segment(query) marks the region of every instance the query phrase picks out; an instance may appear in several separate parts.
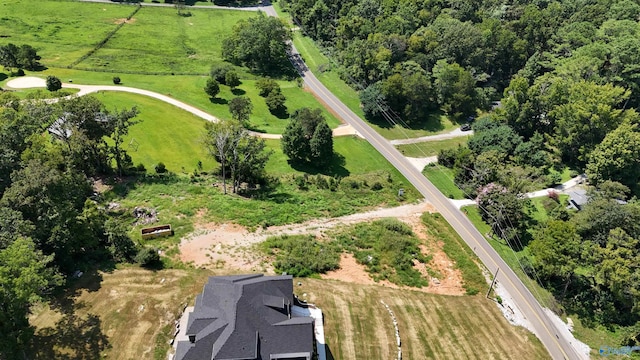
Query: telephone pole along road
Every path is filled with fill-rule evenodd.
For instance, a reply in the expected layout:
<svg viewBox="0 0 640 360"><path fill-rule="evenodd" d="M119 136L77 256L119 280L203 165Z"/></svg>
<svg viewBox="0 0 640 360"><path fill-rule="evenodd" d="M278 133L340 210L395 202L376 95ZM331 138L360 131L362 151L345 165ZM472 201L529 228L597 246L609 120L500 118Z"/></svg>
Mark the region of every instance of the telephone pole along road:
<svg viewBox="0 0 640 360"><path fill-rule="evenodd" d="M293 44L289 58L304 80L307 87L345 122L350 125L375 148L397 169L404 175L407 179L441 214L475 253L492 274L500 269L497 280L513 298L519 308L533 327L537 336L548 350L553 359L586 359L585 355L580 354L570 343L563 334L548 317L538 302L517 276L485 239L462 212L458 209L436 188L388 141L370 127L329 91L315 76L308 68ZM260 8L271 16L278 16L272 6Z"/></svg>

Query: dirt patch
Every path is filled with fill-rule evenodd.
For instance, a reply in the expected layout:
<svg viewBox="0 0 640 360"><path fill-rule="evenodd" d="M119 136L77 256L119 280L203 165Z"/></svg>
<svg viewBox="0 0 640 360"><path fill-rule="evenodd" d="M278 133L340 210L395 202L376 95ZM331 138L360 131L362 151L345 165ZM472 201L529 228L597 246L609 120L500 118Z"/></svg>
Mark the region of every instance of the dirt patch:
<svg viewBox="0 0 640 360"><path fill-rule="evenodd" d="M135 23L137 20L134 18L130 19L124 18L118 18L120 19L115 19L114 22L116 24L124 24L122 23L130 24Z"/></svg>
<svg viewBox="0 0 640 360"><path fill-rule="evenodd" d="M339 225L347 225L384 218L395 217L409 224L418 237L424 242L421 248L424 254L432 256L432 260L427 264L416 264L416 268L429 280L429 286L416 290L433 293L452 295L463 295L462 278L459 270L455 269L453 263L442 250L442 244L428 237L426 229L419 218L425 212L434 212L435 208L428 202L405 205L393 208L384 208L337 218L318 219L299 224L276 226L251 232L238 224L201 223L206 217L206 209L196 211L196 231L183 239L179 247L180 251L179 259L186 263L190 263L197 267L213 269L231 269L242 271L273 273L274 270L265 256L255 249L254 244L261 242L271 236L309 234L321 237L325 231ZM340 269L324 274L322 278L331 279L360 284L374 284L394 288L405 288L386 281L376 282L371 278L363 265L357 263L352 254L343 254L340 263ZM438 277L431 276L437 272Z"/></svg>

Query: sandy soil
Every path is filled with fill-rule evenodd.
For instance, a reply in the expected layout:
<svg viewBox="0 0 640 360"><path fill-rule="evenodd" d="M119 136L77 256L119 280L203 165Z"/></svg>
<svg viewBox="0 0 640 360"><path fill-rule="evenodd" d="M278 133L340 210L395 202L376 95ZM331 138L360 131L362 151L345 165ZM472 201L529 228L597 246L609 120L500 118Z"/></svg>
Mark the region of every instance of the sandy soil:
<svg viewBox="0 0 640 360"><path fill-rule="evenodd" d="M265 257L253 249L253 244L263 241L270 236L286 234L290 235L309 234L320 236L327 230L339 225L347 225L389 217L395 217L411 225L414 231L423 242L422 248L425 254L433 256L429 264L416 264L416 268L429 279L429 286L419 290L432 293L452 295L464 295L460 273L442 250L442 243L426 235L426 229L420 220L422 212L434 212L432 204L424 202L392 208L386 208L337 218L319 219L300 224L277 226L250 232L237 224L198 223L196 231L182 240L180 246L180 260L204 268L219 268L273 273L273 269ZM323 278L332 279L361 284L376 284L393 288L401 288L387 281L377 283L370 278L363 265L358 264L350 253L341 256L340 269L324 274ZM427 267L440 274L437 278L429 274ZM196 219L202 219L205 214L203 210L196 214Z"/></svg>

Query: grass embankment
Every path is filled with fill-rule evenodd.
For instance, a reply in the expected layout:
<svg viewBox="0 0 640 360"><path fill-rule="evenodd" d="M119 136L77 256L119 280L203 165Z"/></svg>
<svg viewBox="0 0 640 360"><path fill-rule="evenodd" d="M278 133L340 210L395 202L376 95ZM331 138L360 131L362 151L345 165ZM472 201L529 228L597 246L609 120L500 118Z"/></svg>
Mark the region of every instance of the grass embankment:
<svg viewBox="0 0 640 360"><path fill-rule="evenodd" d="M423 157L436 156L441 150L448 149L454 149L460 146L465 146L470 136L465 136L450 139L435 141L423 142L414 144L400 145L396 146L399 151L404 155L408 157Z"/></svg>
<svg viewBox="0 0 640 360"><path fill-rule="evenodd" d="M455 262L455 267L462 272L463 281L463 285L468 295L473 295L487 287L486 281L479 266L481 266L479 260L468 246L453 229L440 214L423 213L421 219L426 227L429 235L436 239L443 242L443 250L449 258Z"/></svg>
<svg viewBox="0 0 640 360"><path fill-rule="evenodd" d="M456 186L453 180L454 178L453 170L436 164L430 164L423 169L423 173L432 184L447 197L453 199L464 199L465 195L463 191Z"/></svg>
<svg viewBox="0 0 640 360"><path fill-rule="evenodd" d="M303 285L293 289L298 295L305 294L307 299L322 309L325 322L324 326L329 355L327 359L390 359L396 356L395 336L392 320L381 301L385 302L395 314L402 343L403 358L410 359L549 359L547 352L535 336L523 328L510 325L505 319L492 301L479 296L469 297L439 296L416 291L392 289L374 285L361 285L329 280L301 279Z"/></svg>

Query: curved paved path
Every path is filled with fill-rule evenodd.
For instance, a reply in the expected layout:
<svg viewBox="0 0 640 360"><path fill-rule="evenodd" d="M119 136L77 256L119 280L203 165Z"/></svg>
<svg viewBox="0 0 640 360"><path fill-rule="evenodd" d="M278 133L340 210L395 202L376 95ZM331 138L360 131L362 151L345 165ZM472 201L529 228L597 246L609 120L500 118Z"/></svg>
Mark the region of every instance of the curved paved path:
<svg viewBox="0 0 640 360"><path fill-rule="evenodd" d="M168 103L193 114L207 121L214 122L219 122L218 118L210 114L195 107L165 95L151 91L137 88L115 85L111 86L107 85L83 85L71 83L63 83L62 88L78 89L79 92L70 96L81 96L100 91L115 91L131 93L147 96ZM7 82L6 87L13 89L42 88L47 86L45 80L37 77L20 77ZM360 136L350 125L341 125L333 130L333 136L342 136L355 135ZM271 134L249 131L252 135L267 139L280 139L282 134Z"/></svg>

